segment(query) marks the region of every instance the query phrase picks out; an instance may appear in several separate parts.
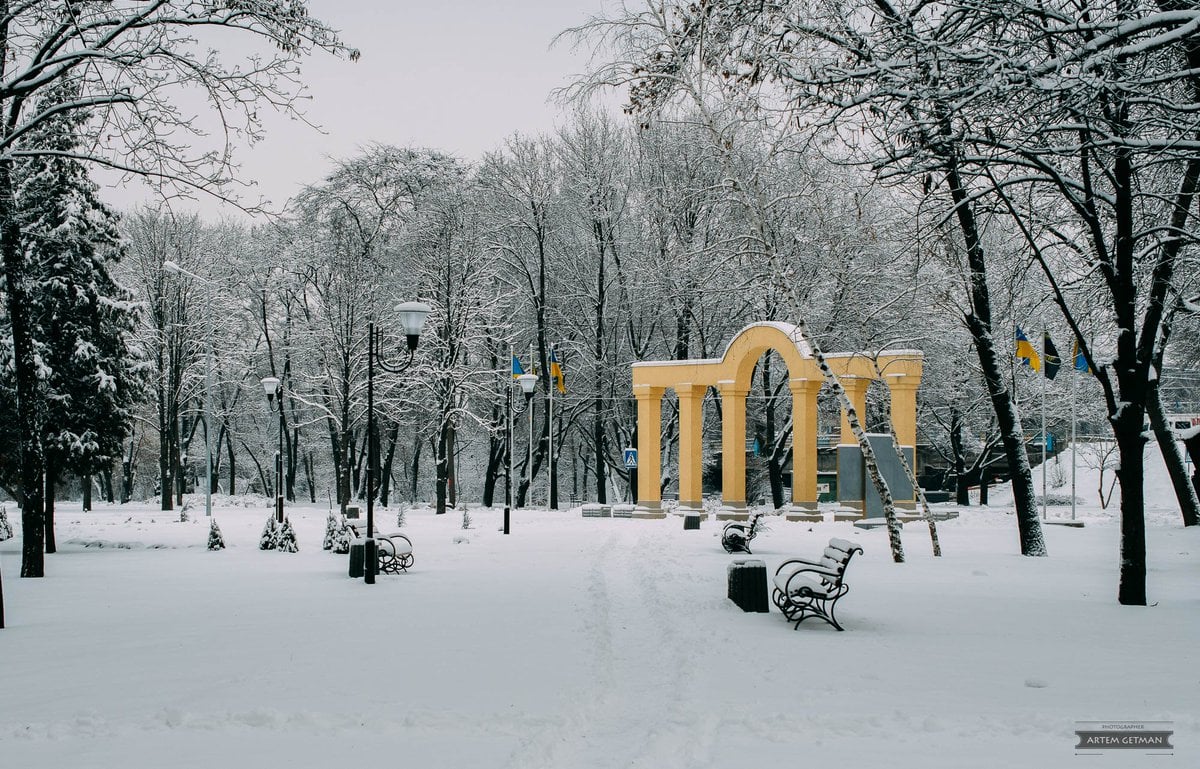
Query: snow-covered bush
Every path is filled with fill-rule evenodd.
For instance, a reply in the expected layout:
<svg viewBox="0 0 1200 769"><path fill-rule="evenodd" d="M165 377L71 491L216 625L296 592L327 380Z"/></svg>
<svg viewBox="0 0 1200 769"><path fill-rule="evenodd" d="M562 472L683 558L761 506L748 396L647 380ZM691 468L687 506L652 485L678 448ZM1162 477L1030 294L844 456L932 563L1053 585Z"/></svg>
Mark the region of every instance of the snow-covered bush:
<svg viewBox="0 0 1200 769"><path fill-rule="evenodd" d="M343 518L340 522L340 527L335 533L332 542L331 551L337 554L348 554L350 549L350 542L353 537L351 528Z"/></svg>
<svg viewBox="0 0 1200 769"><path fill-rule="evenodd" d="M331 509L327 517L325 533L322 546L324 550L332 550L336 539L340 530L345 526L344 522L339 521L339 517Z"/></svg>
<svg viewBox="0 0 1200 769"><path fill-rule="evenodd" d="M397 528L403 528L406 523L406 505L400 502L397 513Z"/></svg>
<svg viewBox="0 0 1200 769"><path fill-rule="evenodd" d="M4 541L13 537L13 529L7 517L6 507L0 506L0 541Z"/></svg>
<svg viewBox="0 0 1200 769"><path fill-rule="evenodd" d="M275 548L281 552L293 553L298 552L298 545L295 533L289 519L285 518L281 528L279 529L275 544Z"/></svg>
<svg viewBox="0 0 1200 769"><path fill-rule="evenodd" d="M223 537L215 518L214 517L211 521L207 547L208 551L215 551L225 549L226 546Z"/></svg>
<svg viewBox="0 0 1200 769"><path fill-rule="evenodd" d="M259 550L269 550L276 549L279 532L279 526L276 520L273 511L268 519L260 536Z"/></svg>

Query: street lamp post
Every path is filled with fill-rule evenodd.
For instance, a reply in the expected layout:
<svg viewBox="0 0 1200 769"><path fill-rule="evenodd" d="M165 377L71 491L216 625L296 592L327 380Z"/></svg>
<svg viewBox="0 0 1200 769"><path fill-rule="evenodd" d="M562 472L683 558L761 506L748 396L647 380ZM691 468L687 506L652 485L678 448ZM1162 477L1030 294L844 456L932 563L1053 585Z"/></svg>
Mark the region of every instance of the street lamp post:
<svg viewBox="0 0 1200 769"><path fill-rule="evenodd" d="M375 429L374 406L374 370L376 366L388 373L398 374L411 366L419 341L419 337L431 309L427 304L416 302L405 302L395 308L406 336L407 359L399 365L389 365L380 356L380 334L373 322L368 325L368 380L367 433L366 437L368 450L367 509L367 536L364 549L364 580L366 584L374 584L377 566L377 547L374 537L374 505L375 485L378 472L378 454L374 439Z"/></svg>
<svg viewBox="0 0 1200 769"><path fill-rule="evenodd" d="M211 313L211 294L205 304L206 348L204 411L204 433L206 454L205 501L206 517L211 517L212 513L211 487L212 483L212 452L210 431L212 376L212 357L213 351ZM211 287L215 282L186 270L173 261L168 260L163 263L164 271L193 278Z"/></svg>
<svg viewBox="0 0 1200 769"><path fill-rule="evenodd" d="M513 469L512 452L512 426L513 416L522 414L529 410L537 381L537 376L533 374L521 374L516 379L524 396L523 406L518 409L514 404L513 397L513 388L510 381L506 394L505 447L507 459L505 485L505 503L503 523L503 534L508 535L510 531L510 514L512 502L512 473Z"/></svg>
<svg viewBox="0 0 1200 769"><path fill-rule="evenodd" d="M265 377L261 382L271 407L278 411L278 445L276 455L276 493L275 514L277 523L282 524L284 519L284 477L283 468L285 417L281 381L275 377Z"/></svg>

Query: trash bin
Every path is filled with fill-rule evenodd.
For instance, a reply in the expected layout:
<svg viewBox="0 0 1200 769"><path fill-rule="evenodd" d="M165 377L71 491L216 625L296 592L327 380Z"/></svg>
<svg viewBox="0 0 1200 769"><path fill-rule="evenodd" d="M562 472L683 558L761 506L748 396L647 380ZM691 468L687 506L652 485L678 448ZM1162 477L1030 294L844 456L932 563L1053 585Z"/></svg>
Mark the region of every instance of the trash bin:
<svg viewBox="0 0 1200 769"><path fill-rule="evenodd" d="M365 540L360 538L352 541L350 545L349 554L349 577L354 578L363 578L364 574L365 556Z"/></svg>

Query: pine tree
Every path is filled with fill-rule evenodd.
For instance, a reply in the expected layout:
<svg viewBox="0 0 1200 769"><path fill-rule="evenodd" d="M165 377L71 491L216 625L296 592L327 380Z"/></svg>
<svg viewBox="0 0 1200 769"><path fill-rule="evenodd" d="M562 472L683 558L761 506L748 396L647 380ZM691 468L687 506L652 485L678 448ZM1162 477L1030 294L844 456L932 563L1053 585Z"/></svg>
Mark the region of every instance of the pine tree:
<svg viewBox="0 0 1200 769"><path fill-rule="evenodd" d="M53 488L63 471L88 476L110 465L120 455L145 379L144 368L132 340L138 316L131 292L114 280L109 269L120 259L123 250L117 228L118 216L101 202L84 166L69 156L79 148L81 130L89 116L86 112L65 113L42 122L21 143L55 152L18 160L13 166L14 195L21 245L28 261L26 313L39 366L37 422L46 494L44 508L47 552L53 552ZM44 111L78 95L74 81L63 81L38 102ZM0 358L11 358L10 330L5 317L0 317ZM0 430L0 454L17 456L16 436ZM0 383L0 402L15 396L14 381ZM0 379L11 380L12 367L0 364ZM17 470L0 463L0 474Z"/></svg>
<svg viewBox="0 0 1200 769"><path fill-rule="evenodd" d="M226 546L221 532L215 518L212 518L208 540L207 549L210 551L224 550Z"/></svg>
<svg viewBox="0 0 1200 769"><path fill-rule="evenodd" d="M0 506L0 541L4 541L13 537L13 529L7 517L6 507Z"/></svg>
<svg viewBox="0 0 1200 769"><path fill-rule="evenodd" d="M298 545L295 533L289 519L285 518L284 522L278 532L278 535L275 541L275 549L281 552L293 553L298 552Z"/></svg>
<svg viewBox="0 0 1200 769"><path fill-rule="evenodd" d="M279 536L279 526L276 521L273 511L267 520L260 537L259 550L269 550L276 549Z"/></svg>
<svg viewBox="0 0 1200 769"><path fill-rule="evenodd" d="M339 531L342 527L332 509L327 516L326 527L322 546L324 550L332 550Z"/></svg>

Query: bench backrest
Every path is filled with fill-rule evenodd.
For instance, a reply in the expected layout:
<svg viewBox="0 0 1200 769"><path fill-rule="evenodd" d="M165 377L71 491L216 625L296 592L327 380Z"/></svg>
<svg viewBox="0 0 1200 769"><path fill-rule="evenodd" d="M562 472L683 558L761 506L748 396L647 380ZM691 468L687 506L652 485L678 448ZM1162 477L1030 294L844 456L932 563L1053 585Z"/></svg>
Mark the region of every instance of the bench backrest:
<svg viewBox="0 0 1200 769"><path fill-rule="evenodd" d="M839 538L832 538L825 550L820 560L823 567L837 574L835 581L840 582L849 561L856 552L861 553L863 549L855 543Z"/></svg>

